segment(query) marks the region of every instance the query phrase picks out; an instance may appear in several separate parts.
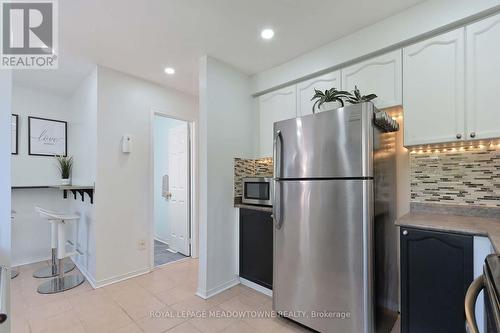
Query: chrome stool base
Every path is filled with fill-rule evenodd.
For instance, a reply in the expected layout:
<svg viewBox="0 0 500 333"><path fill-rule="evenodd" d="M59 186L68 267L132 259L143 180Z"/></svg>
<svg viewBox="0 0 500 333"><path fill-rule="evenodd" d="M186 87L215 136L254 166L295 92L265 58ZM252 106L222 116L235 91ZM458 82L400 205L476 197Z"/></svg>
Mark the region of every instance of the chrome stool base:
<svg viewBox="0 0 500 333"><path fill-rule="evenodd" d="M34 278L45 278L54 277L58 275L59 275L59 268L56 264L55 266L49 266L41 268L34 272L33 275ZM64 263L64 273L67 273L71 271L76 267L74 263L72 262L66 262L68 263Z"/></svg>
<svg viewBox="0 0 500 333"><path fill-rule="evenodd" d="M37 290L39 294L52 294L61 292L72 289L82 284L85 280L83 276L79 273L77 274L69 275L61 277L56 277L40 285Z"/></svg>
<svg viewBox="0 0 500 333"><path fill-rule="evenodd" d="M19 274L20 273L16 270L11 270L11 279L12 279L16 278Z"/></svg>

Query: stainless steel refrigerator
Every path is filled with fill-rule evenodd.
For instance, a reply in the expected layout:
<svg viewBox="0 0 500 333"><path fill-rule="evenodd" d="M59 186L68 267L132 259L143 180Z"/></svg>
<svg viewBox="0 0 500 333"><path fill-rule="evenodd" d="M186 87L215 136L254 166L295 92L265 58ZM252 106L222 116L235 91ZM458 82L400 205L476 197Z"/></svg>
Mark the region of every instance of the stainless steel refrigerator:
<svg viewBox="0 0 500 333"><path fill-rule="evenodd" d="M394 225L396 188L395 146L396 142L395 132L400 127L385 112L376 110L370 102L274 123L274 146L275 184L273 196L274 238L273 307L281 315L320 332L337 333L356 333L389 332L397 316L398 306L397 233Z"/></svg>

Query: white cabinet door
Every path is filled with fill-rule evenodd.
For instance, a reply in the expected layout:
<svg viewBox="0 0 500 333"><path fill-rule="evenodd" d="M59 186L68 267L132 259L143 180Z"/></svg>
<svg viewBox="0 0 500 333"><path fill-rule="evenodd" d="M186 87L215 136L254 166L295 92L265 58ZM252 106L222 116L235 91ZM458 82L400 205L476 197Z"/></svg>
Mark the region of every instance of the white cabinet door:
<svg viewBox="0 0 500 333"><path fill-rule="evenodd" d="M302 116L312 114L312 107L315 101L310 101L314 94L314 88L323 91L336 87L339 91L341 87L340 78L340 71L333 71L335 72L328 73L297 84L297 116ZM323 111L326 109L331 109L331 106L322 106L319 110L319 112Z"/></svg>
<svg viewBox="0 0 500 333"><path fill-rule="evenodd" d="M407 47L403 49L404 135L404 142L406 146L454 141L465 138L465 101L464 96L465 84L464 80L465 60L465 54L464 41L465 29L461 28Z"/></svg>
<svg viewBox="0 0 500 333"><path fill-rule="evenodd" d="M394 106L402 104L402 78L401 49L391 52L342 69L342 90L353 91L357 85L362 94L365 95L373 93L379 97L373 100L376 107L381 108Z"/></svg>
<svg viewBox="0 0 500 333"><path fill-rule="evenodd" d="M260 132L260 157L271 157L273 152L273 124L275 122L296 117L296 86L294 85L279 90L268 93L259 97Z"/></svg>
<svg viewBox="0 0 500 333"><path fill-rule="evenodd" d="M500 114L498 101L500 82L500 14L470 25L466 27L467 39L467 73L466 77L467 89L467 139L484 139L500 137Z"/></svg>

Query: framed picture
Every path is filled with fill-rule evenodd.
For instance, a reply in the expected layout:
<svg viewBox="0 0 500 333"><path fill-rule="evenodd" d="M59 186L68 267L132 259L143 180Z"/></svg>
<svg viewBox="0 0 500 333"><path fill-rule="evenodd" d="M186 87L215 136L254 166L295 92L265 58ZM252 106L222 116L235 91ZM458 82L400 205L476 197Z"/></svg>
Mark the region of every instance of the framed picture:
<svg viewBox="0 0 500 333"><path fill-rule="evenodd" d="M58 155L63 156L67 156L67 122L63 121L42 118L34 117L28 117L28 139L29 155L44 156L53 156Z"/></svg>
<svg viewBox="0 0 500 333"><path fill-rule="evenodd" d="M11 154L16 155L18 155L18 142L19 122L19 116L15 114L12 114L11 117Z"/></svg>

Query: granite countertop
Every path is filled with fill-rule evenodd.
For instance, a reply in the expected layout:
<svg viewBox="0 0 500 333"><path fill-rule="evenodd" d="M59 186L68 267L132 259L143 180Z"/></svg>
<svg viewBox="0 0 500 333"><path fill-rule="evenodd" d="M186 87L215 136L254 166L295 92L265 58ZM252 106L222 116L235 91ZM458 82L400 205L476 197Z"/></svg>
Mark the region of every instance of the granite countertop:
<svg viewBox="0 0 500 333"><path fill-rule="evenodd" d="M488 236L496 252L500 254L500 218L463 216L448 214L441 214L433 212L428 213L419 211L417 212L411 212L400 218L396 221L396 225L401 226L412 227L439 231L452 232L474 235L484 236Z"/></svg>

